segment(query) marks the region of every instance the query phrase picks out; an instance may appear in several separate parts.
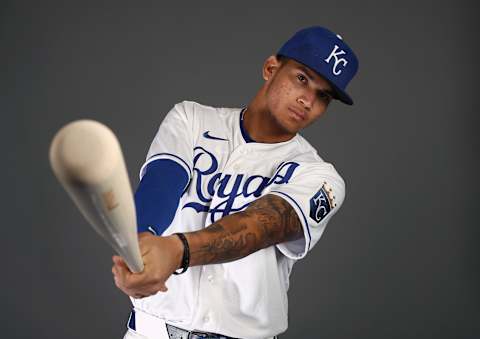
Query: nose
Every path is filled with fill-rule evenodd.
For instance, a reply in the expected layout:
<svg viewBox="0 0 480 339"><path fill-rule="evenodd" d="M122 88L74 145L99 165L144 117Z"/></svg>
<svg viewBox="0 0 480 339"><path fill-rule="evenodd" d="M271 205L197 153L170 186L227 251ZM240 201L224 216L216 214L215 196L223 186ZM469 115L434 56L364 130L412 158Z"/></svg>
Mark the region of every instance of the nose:
<svg viewBox="0 0 480 339"><path fill-rule="evenodd" d="M297 99L297 103L301 104L307 110L312 108L314 100L315 100L315 93L311 92L313 91L305 90Z"/></svg>

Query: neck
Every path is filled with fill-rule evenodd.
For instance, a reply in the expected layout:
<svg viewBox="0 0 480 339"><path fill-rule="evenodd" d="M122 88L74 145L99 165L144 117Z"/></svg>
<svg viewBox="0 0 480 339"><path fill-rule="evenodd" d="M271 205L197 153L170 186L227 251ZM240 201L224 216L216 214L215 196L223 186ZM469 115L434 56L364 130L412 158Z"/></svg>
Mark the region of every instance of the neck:
<svg viewBox="0 0 480 339"><path fill-rule="evenodd" d="M243 118L244 127L252 139L257 142L266 143L277 143L287 141L294 137L295 133L288 132L280 126L276 119L267 107L265 98L264 87L257 94L247 107L246 111L244 113L244 120Z"/></svg>

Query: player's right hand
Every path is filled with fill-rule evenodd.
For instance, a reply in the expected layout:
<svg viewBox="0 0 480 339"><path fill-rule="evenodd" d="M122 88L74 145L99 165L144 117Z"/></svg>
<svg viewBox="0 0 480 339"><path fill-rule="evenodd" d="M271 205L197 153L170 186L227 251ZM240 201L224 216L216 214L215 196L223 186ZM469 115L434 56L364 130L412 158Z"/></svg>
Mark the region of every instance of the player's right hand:
<svg viewBox="0 0 480 339"><path fill-rule="evenodd" d="M153 295L160 291L165 293L167 289L165 282L180 265L183 253L183 245L179 238L175 235L162 237L163 236L155 236L148 232L139 233L139 244L144 264L144 270L139 273L132 273L122 258L116 255L112 257L113 262L112 271L116 286L126 294L134 298L141 298Z"/></svg>

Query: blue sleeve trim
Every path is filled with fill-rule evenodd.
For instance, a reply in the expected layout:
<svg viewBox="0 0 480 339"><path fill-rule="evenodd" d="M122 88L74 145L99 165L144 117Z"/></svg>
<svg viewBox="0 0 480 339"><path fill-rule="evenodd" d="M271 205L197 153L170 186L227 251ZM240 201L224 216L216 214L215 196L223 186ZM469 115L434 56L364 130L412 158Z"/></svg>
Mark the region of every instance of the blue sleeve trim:
<svg viewBox="0 0 480 339"><path fill-rule="evenodd" d="M149 157L147 160L147 161L153 158L158 156L167 155L175 158L182 162L186 167L189 171L189 176L192 177L192 170L188 163L182 158L177 155L170 153L162 152L164 153L158 153Z"/></svg>
<svg viewBox="0 0 480 339"><path fill-rule="evenodd" d="M271 192L277 193L281 195L285 196L295 204L301 213L304 221L304 223L308 233L308 244L307 248L310 249L311 235L308 222L307 223L307 219L300 206L296 201L295 199L294 199L289 195L283 192L279 191L274 191L272 190Z"/></svg>
<svg viewBox="0 0 480 339"><path fill-rule="evenodd" d="M127 322L127 328L129 328L135 331L136 329L135 312L132 308L132 310L130 314L129 318Z"/></svg>
<svg viewBox="0 0 480 339"><path fill-rule="evenodd" d="M243 122L243 117L246 110L245 108L241 111L240 118L240 127L242 135L244 139L247 143L251 143L256 141L254 140L253 140L245 128Z"/></svg>
<svg viewBox="0 0 480 339"><path fill-rule="evenodd" d="M170 225L176 213L180 198L188 185L189 180L188 174L182 165L172 159L156 159L147 164L144 174L135 193L135 203L137 218L137 232L150 232L157 235L161 235Z"/></svg>

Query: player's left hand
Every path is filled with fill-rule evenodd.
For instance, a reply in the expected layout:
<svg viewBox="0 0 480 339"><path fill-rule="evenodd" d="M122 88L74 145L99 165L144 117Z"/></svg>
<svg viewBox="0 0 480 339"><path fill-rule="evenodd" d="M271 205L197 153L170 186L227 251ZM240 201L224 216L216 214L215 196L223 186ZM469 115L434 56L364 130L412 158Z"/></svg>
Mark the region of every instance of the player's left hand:
<svg viewBox="0 0 480 339"><path fill-rule="evenodd" d="M180 240L176 235L162 237L153 235L148 232L139 233L139 245L144 265L144 270L139 273L132 273L129 269L122 257L114 255L112 258L114 264L112 270L116 286L126 294L135 298L141 298L153 295L160 291L166 292L167 288L165 282L180 265L183 253L183 245Z"/></svg>

